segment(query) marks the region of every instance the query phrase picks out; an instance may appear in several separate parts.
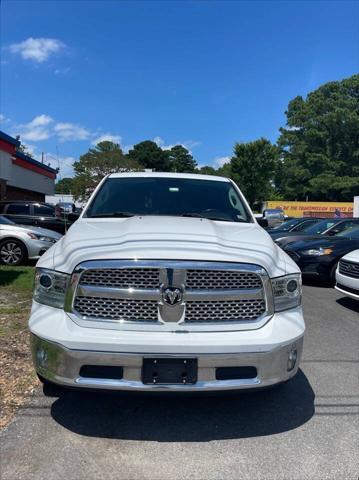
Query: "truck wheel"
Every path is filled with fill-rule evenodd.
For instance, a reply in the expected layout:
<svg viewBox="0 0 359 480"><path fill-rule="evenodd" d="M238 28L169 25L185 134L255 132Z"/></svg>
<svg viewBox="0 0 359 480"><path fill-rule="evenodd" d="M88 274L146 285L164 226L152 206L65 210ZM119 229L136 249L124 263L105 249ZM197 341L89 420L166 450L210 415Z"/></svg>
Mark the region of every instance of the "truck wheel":
<svg viewBox="0 0 359 480"><path fill-rule="evenodd" d="M9 238L4 240L0 244L0 263L11 266L15 266L21 264L27 257L27 250L25 245L20 241L16 239Z"/></svg>
<svg viewBox="0 0 359 480"><path fill-rule="evenodd" d="M65 389L62 387L49 381L43 377L41 375L37 374L39 381L42 383L43 387L43 392L46 397L57 397L61 396L64 392Z"/></svg>

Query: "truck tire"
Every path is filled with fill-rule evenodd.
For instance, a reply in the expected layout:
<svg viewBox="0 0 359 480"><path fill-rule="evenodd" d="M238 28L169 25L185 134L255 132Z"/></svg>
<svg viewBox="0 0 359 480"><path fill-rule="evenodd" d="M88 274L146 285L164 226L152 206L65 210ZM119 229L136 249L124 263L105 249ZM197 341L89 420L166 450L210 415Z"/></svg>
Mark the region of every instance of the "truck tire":
<svg viewBox="0 0 359 480"><path fill-rule="evenodd" d="M42 384L43 386L43 392L46 397L57 397L61 396L64 392L65 391L64 387L62 387L49 381L43 377L41 375L37 374L39 380Z"/></svg>

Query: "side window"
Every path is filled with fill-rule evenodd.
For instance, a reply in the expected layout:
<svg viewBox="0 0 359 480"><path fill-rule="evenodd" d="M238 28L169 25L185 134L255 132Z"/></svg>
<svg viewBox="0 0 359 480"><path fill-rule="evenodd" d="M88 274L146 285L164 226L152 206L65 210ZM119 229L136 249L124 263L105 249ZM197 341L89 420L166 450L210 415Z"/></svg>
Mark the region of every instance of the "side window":
<svg viewBox="0 0 359 480"><path fill-rule="evenodd" d="M6 212L7 214L24 215L30 215L30 205L26 203L16 203L12 204L9 204Z"/></svg>
<svg viewBox="0 0 359 480"><path fill-rule="evenodd" d="M352 221L346 221L348 222L344 222L339 225L338 226L338 231L341 232L348 229L349 230L350 230L357 226L357 223L356 223Z"/></svg>
<svg viewBox="0 0 359 480"><path fill-rule="evenodd" d="M240 200L236 191L232 188L231 187L228 193L229 201L232 207L237 211L238 215L241 219L246 219L246 214L243 206L241 201Z"/></svg>
<svg viewBox="0 0 359 480"><path fill-rule="evenodd" d="M47 205L35 204L34 207L34 215L37 216L55 216L55 208L52 207Z"/></svg>
<svg viewBox="0 0 359 480"><path fill-rule="evenodd" d="M301 231L313 224L317 222L314 220L312 221L303 222L296 226L293 230L296 231Z"/></svg>

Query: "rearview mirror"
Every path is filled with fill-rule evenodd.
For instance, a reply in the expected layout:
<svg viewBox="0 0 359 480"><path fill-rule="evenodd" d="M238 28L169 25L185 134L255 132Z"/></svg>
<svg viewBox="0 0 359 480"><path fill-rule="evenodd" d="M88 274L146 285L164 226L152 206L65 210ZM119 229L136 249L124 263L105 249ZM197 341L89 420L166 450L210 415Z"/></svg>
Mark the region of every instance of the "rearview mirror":
<svg viewBox="0 0 359 480"><path fill-rule="evenodd" d="M263 228L267 228L269 224L268 225L268 220L265 218L257 218L257 221L259 225Z"/></svg>

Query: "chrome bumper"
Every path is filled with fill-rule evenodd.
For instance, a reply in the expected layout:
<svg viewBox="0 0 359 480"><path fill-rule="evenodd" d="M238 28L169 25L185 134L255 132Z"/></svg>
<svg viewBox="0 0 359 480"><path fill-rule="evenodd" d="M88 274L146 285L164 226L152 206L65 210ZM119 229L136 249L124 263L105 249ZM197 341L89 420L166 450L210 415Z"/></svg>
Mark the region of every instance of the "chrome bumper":
<svg viewBox="0 0 359 480"><path fill-rule="evenodd" d="M297 373L302 352L303 337L265 352L256 352L236 354L164 355L157 355L153 353L147 355L124 353L89 351L68 349L59 344L44 340L32 334L31 339L31 344L33 360L36 370L42 377L56 384L72 387L117 390L150 391L207 391L245 389L269 386L286 381ZM198 359L198 382L192 385L155 385L144 384L141 380L142 362L144 357L155 357L194 357ZM86 378L79 375L80 370L83 365L119 366L123 368L123 378L119 380L111 379ZM216 380L216 367L235 367L237 366L249 366L256 367L258 375L254 378L226 380ZM293 350L297 350L297 359L292 370L288 371L288 357Z"/></svg>

